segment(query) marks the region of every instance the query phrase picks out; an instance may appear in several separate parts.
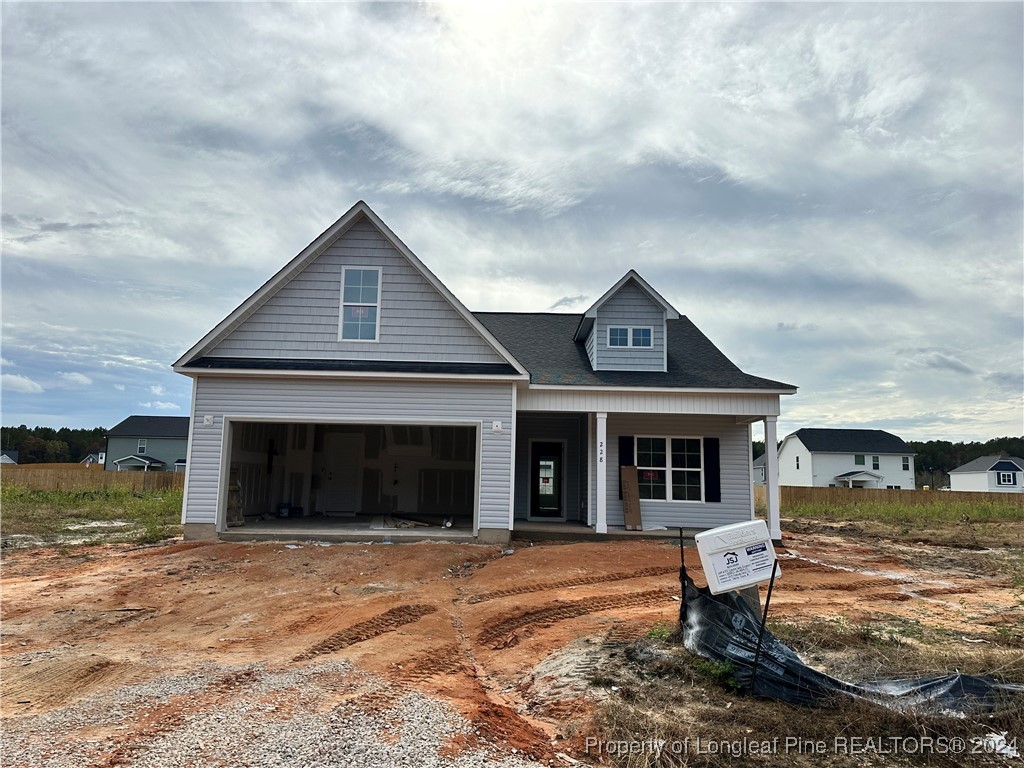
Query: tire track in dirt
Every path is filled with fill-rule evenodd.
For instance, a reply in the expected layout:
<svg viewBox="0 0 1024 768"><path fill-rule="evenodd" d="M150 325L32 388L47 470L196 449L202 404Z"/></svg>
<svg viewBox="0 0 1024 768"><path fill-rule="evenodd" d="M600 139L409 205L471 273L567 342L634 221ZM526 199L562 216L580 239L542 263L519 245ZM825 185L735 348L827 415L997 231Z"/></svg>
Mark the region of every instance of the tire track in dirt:
<svg viewBox="0 0 1024 768"><path fill-rule="evenodd" d="M396 668L393 677L402 682L415 685L439 675L466 674L472 676L474 671L463 661L461 649L454 644L435 648L423 655L416 657Z"/></svg>
<svg viewBox="0 0 1024 768"><path fill-rule="evenodd" d="M435 606L423 604L401 605L391 609L371 619L353 625L332 635L293 658L293 662L308 660L320 655L336 652L354 644L366 641L399 628L437 611Z"/></svg>
<svg viewBox="0 0 1024 768"><path fill-rule="evenodd" d="M551 623L575 618L600 611L623 607L644 607L657 605L669 599L672 593L662 590L647 591L647 592L600 596L573 601L556 602L537 609L508 614L488 626L476 636L479 643L493 648L508 647L518 641L512 634L517 630L538 623Z"/></svg>
<svg viewBox="0 0 1024 768"><path fill-rule="evenodd" d="M107 686L127 676L131 665L113 661L107 657L89 656L38 661L12 668L9 659L5 665L2 688L5 704L29 705L35 709L65 704L70 700L82 697L93 691Z"/></svg>
<svg viewBox="0 0 1024 768"><path fill-rule="evenodd" d="M663 566L642 569L633 572L579 577L560 581L529 584L470 596L465 601L470 604L475 604L505 597L513 596L535 592L546 591L581 586L677 573L680 566Z"/></svg>
<svg viewBox="0 0 1024 768"><path fill-rule="evenodd" d="M968 586L962 586L958 587L955 586L951 587L936 587L914 590L915 594L922 597L936 597L946 595L953 595L972 594L976 593L976 589Z"/></svg>

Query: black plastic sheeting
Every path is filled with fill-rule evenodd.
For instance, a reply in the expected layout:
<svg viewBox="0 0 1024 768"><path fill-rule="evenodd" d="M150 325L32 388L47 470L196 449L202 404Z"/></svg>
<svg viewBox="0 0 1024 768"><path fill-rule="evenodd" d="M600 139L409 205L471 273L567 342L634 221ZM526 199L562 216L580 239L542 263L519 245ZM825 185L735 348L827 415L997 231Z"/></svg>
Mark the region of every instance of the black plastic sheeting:
<svg viewBox="0 0 1024 768"><path fill-rule="evenodd" d="M752 694L802 705L825 705L841 696L860 698L896 709L916 711L927 714L965 714L992 711L1024 695L1024 685L999 682L991 677L957 674L917 679L876 681L854 684L839 680L805 665L794 652L765 629ZM697 587L682 568L681 573L683 592L680 616L684 645L690 651L708 659L732 664L736 682L742 690L749 692L762 617L735 591L713 596L706 587Z"/></svg>

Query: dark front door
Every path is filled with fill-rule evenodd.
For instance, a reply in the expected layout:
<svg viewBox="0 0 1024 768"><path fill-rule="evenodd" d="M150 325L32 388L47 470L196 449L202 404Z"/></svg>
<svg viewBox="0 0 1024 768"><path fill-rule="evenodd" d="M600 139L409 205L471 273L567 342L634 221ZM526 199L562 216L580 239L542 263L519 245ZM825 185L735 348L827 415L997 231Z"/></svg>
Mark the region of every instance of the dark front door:
<svg viewBox="0 0 1024 768"><path fill-rule="evenodd" d="M531 498L530 517L534 519L564 519L563 496L563 443L547 442L532 442L530 469L531 475Z"/></svg>

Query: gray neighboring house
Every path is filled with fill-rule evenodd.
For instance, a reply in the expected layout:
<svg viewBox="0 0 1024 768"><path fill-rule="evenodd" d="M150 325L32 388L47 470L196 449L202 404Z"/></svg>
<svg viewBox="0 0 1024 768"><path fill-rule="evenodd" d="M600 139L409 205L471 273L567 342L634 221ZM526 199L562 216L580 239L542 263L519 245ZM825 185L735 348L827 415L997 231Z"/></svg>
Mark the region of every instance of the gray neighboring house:
<svg viewBox="0 0 1024 768"><path fill-rule="evenodd" d="M174 363L174 370L193 379L192 416L182 520L187 538L211 538L227 532L228 507L246 517L289 514L274 530L309 524L294 519L316 515L321 533L382 535L392 516L449 526L444 535L507 542L513 530L528 527L602 533L624 526L619 466L636 466L644 527L700 529L752 519L751 424L764 421L766 442L775 445L780 396L796 393L794 386L744 373L637 273L630 270L583 314L470 312L364 202L359 202ZM773 537L780 538L775 466L768 466L769 523ZM250 521L243 533L255 535L267 521Z"/></svg>
<svg viewBox="0 0 1024 768"><path fill-rule="evenodd" d="M951 491L960 491L1018 493L1024 492L1024 459L1011 456L984 456L967 463L949 472Z"/></svg>
<svg viewBox="0 0 1024 768"><path fill-rule="evenodd" d="M752 466L753 474L753 484L763 484L765 483L767 460L767 453L765 453L753 460Z"/></svg>
<svg viewBox="0 0 1024 768"><path fill-rule="evenodd" d="M0 464L17 465L18 463L19 451L11 449L2 449L0 452Z"/></svg>
<svg viewBox="0 0 1024 768"><path fill-rule="evenodd" d="M106 433L106 442L104 468L109 471L184 471L184 463L188 447L189 417L169 416L144 416L134 415L125 419Z"/></svg>

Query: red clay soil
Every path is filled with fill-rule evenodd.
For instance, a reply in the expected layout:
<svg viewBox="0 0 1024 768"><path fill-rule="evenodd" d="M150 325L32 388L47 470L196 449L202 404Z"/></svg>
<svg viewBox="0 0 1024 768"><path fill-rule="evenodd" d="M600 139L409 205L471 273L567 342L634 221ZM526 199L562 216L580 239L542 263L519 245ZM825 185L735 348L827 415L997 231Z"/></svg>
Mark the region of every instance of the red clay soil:
<svg viewBox="0 0 1024 768"><path fill-rule="evenodd" d="M480 740L538 758L552 758L567 721L584 719L589 705L554 672L537 672L542 662L588 638L597 643L624 644L659 624L673 626L679 611L679 548L670 542L644 541L520 546L504 557L500 548L472 544L304 545L179 542L142 548L119 546L83 548L70 555L47 549L19 551L4 557L1 658L4 663L0 717L15 717L61 707L91 693L107 691L160 674L184 673L206 662L286 668L331 659L346 659L367 673L388 680L392 691L415 689L445 699L474 722L478 733L456 737L445 749L454 754ZM787 538L771 614L794 621L834 616L856 619L885 614L977 635L1019 618L1020 604L1007 577L971 561L972 553L929 548L927 556L914 547L858 542L839 536L799 534ZM115 766L134 744L181 718L181 708L204 707L245 681L225 680L197 700L169 701L149 714L142 727L120 735L107 764ZM395 692L360 697L358 707L387 709ZM687 567L702 582L697 552L686 549ZM338 687L336 703L351 699L352 691Z"/></svg>

